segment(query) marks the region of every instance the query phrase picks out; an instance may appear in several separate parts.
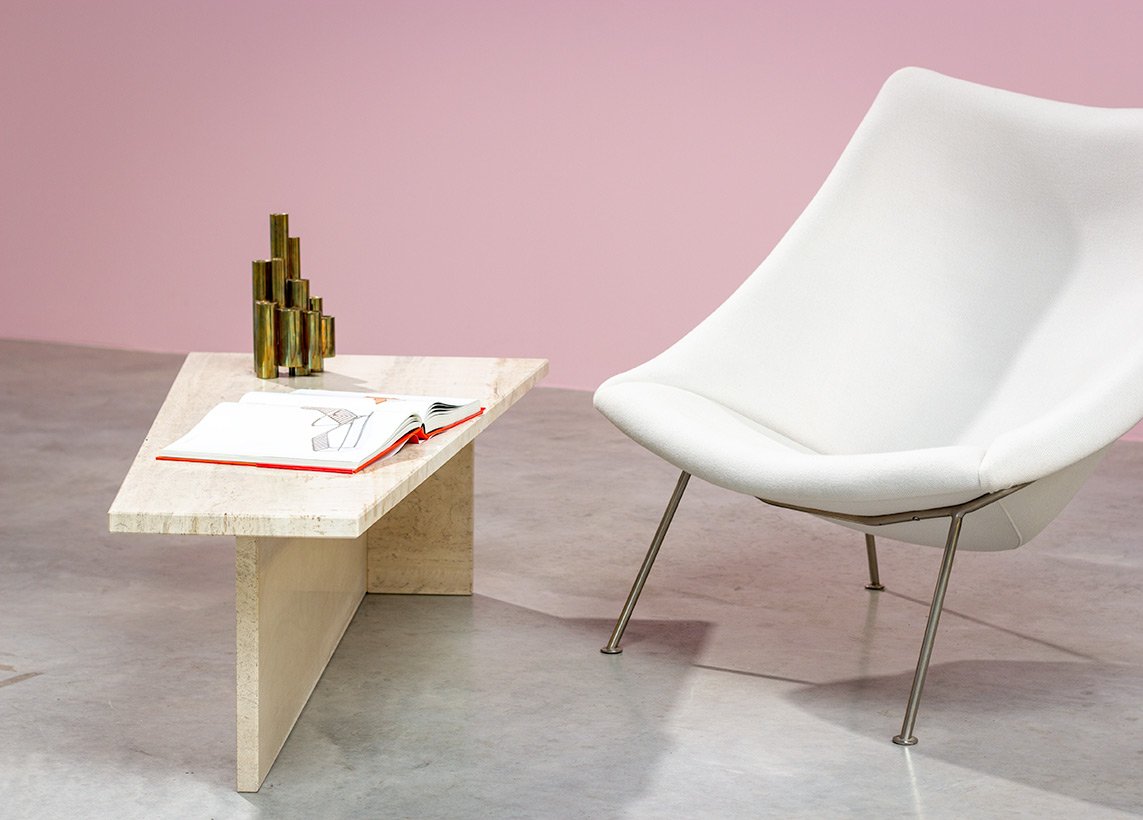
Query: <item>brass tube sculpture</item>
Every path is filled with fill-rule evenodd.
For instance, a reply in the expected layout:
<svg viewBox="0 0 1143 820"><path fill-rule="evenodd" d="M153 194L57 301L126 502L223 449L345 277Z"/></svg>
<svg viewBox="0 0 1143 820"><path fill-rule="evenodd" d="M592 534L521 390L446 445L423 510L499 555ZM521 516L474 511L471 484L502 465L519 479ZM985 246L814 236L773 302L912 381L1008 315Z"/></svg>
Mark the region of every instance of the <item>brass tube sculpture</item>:
<svg viewBox="0 0 1143 820"><path fill-rule="evenodd" d="M324 315L322 298L310 296L310 281L301 275L300 237L289 236L288 213L272 213L270 217L270 259L252 260L252 289L254 320L254 371L259 378L277 378L279 366L289 368L289 376L302 376L324 371L324 360L335 356L334 317Z"/></svg>

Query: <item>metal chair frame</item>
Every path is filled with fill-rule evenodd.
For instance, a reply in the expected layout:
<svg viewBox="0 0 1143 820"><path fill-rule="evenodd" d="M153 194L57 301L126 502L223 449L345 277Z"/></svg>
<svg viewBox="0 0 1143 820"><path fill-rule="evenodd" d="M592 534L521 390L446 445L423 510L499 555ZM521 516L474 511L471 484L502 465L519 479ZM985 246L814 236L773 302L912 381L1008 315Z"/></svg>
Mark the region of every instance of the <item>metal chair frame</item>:
<svg viewBox="0 0 1143 820"><path fill-rule="evenodd" d="M915 672L900 733L892 738L894 743L904 746L916 745L917 739L913 733L922 692L926 678L963 521L966 516L1016 492L1029 484L1022 484L1003 490L986 494L962 504L912 511L879 515L853 515L793 505L760 498L764 503L840 521L868 526L877 526L947 517L951 519ZM619 617L607 643L600 651L606 654L622 653L620 642L690 478L690 473L682 471ZM876 591L885 589L880 581L874 535L865 534L870 579L865 589Z"/></svg>

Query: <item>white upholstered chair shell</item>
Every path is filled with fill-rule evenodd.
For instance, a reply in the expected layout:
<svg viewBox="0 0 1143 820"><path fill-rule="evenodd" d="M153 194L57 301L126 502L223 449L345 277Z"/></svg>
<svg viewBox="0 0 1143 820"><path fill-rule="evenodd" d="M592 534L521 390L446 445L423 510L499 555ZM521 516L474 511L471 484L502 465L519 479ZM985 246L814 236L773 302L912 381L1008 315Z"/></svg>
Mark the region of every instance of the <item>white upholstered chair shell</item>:
<svg viewBox="0 0 1143 820"><path fill-rule="evenodd" d="M690 333L654 359L606 381L595 394L595 406L632 439L684 471L606 651L614 653L689 475L774 503L806 510L868 533L878 532L906 542L944 547L945 553L899 744L915 743L912 729L955 549L1005 550L1026 543L1059 513L1115 440L1143 416L1143 109L1103 109L1037 99L910 68L889 78L822 188L771 254L731 297ZM877 585L874 541L867 537L873 585Z"/></svg>

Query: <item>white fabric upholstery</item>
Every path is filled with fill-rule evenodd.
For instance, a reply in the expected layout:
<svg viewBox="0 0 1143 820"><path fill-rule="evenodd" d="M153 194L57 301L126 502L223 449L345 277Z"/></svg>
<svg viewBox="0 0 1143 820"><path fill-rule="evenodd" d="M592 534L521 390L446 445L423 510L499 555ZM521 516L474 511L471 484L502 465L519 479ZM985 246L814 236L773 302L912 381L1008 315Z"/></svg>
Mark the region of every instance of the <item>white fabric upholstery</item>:
<svg viewBox="0 0 1143 820"><path fill-rule="evenodd" d="M957 503L1028 481L1036 482L991 511L970 515L960 542L963 548L1011 548L1027 541L1062 509L1107 446L1143 416L1143 109L1101 109L1031 98L911 68L891 76L820 191L767 259L723 305L684 338L652 360L606 381L594 395L597 408L633 439L681 469L729 489L789 504L857 514L893 513ZM946 521L874 530L909 542L943 544Z"/></svg>

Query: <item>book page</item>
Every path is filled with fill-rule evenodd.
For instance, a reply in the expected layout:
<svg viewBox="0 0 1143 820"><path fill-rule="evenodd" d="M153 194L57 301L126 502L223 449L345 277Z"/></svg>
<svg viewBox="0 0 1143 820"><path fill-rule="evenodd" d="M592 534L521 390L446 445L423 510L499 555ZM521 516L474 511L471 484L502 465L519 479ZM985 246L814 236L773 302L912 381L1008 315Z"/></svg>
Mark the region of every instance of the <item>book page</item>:
<svg viewBox="0 0 1143 820"><path fill-rule="evenodd" d="M159 457L250 463L283 464L354 469L420 426L420 419L397 405L386 411L373 404L353 408L328 406L316 401L311 407L285 403L227 402L216 406L187 434L159 452Z"/></svg>
<svg viewBox="0 0 1143 820"><path fill-rule="evenodd" d="M448 426L476 414L480 409L479 400L467 398L423 396L374 392L359 393L352 391L331 391L311 389L300 389L284 395L334 398L357 401L365 397L379 404L397 402L408 405L421 417L426 434Z"/></svg>
<svg viewBox="0 0 1143 820"><path fill-rule="evenodd" d="M376 409L377 403L362 394L325 394L317 392L312 393L294 390L290 392L248 392L239 399L239 404L250 404L284 406L318 406L344 408L358 414L367 414ZM412 412L417 412L415 408L411 408Z"/></svg>

